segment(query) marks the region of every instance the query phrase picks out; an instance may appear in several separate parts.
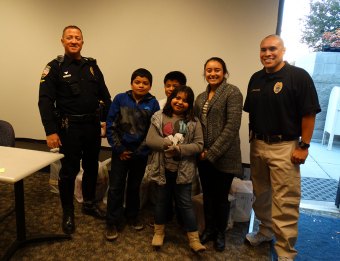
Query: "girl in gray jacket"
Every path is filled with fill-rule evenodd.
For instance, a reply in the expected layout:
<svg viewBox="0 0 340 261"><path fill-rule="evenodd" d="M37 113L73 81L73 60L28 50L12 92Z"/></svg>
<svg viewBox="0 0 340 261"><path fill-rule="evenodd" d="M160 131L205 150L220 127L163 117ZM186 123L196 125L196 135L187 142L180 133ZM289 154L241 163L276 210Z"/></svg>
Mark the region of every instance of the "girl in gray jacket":
<svg viewBox="0 0 340 261"><path fill-rule="evenodd" d="M167 210L172 207L172 199L174 195L184 228L187 232L190 247L194 252L204 251L205 247L200 243L198 234L196 218L192 206L191 194L192 180L196 172L196 157L203 149L203 136L200 122L193 115L193 109L194 95L192 89L186 86L182 86L175 89L168 99L164 109L155 113L151 119L151 124L146 139L146 144L152 149L152 153L149 158L149 163L146 169L146 174L157 183L154 234L152 242L152 246L157 247L162 247L165 234L165 224L167 220Z"/></svg>

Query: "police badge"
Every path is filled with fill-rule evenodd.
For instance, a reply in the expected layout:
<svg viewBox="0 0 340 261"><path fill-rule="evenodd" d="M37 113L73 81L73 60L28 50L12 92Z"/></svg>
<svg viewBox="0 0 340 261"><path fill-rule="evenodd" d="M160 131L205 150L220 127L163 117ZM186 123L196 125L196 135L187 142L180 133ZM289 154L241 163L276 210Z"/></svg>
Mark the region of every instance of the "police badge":
<svg viewBox="0 0 340 261"><path fill-rule="evenodd" d="M90 66L90 71L93 76L94 76L94 70L92 66Z"/></svg>
<svg viewBox="0 0 340 261"><path fill-rule="evenodd" d="M279 93L282 89L283 87L283 83L281 82L277 82L274 86L273 90L275 94Z"/></svg>

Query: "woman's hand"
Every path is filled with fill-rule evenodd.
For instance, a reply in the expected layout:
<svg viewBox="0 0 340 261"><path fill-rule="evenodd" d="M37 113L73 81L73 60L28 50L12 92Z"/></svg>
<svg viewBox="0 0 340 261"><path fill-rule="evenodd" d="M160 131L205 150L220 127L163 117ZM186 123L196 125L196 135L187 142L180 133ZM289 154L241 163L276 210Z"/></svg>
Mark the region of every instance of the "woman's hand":
<svg viewBox="0 0 340 261"><path fill-rule="evenodd" d="M204 150L204 151L200 153L199 158L199 160L206 160L207 152L207 150Z"/></svg>

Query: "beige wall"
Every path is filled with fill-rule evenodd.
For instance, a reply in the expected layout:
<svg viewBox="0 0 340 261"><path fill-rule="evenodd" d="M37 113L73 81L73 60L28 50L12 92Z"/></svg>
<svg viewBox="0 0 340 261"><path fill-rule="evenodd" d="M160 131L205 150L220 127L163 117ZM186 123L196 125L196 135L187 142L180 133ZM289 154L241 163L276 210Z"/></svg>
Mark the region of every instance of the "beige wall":
<svg viewBox="0 0 340 261"><path fill-rule="evenodd" d="M19 138L45 139L37 106L39 81L41 73L45 65L59 54L63 54L63 49L60 43L61 31L65 25L76 24L82 28L85 42L82 54L96 58L103 73L112 96L129 88L130 75L135 68L144 67L150 70L155 78L151 92L158 98L163 98L164 94L162 81L165 74L172 70L181 70L187 75L188 83L194 90L196 95L204 90L206 85L203 78L203 63L212 56L219 56L225 60L231 75L229 81L239 87L245 96L248 81L252 73L261 68L258 56L259 42L266 35L275 33L279 0L170 0L146 0L142 1L132 0L100 0L96 1L82 0L67 1L19 0L0 0L0 28L1 35L0 48L1 52L0 67L1 82L0 107L0 119L6 120L12 123ZM248 114L243 114L241 130L241 140L243 163L249 163L248 127Z"/></svg>

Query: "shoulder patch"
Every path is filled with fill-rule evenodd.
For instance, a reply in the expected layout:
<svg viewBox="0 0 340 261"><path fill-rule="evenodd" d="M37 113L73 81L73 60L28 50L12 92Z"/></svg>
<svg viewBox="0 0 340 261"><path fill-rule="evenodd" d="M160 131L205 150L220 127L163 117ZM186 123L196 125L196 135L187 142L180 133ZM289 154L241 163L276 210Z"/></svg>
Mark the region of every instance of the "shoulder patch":
<svg viewBox="0 0 340 261"><path fill-rule="evenodd" d="M44 79L48 74L50 72L51 66L47 65L43 71L41 77L41 79Z"/></svg>
<svg viewBox="0 0 340 261"><path fill-rule="evenodd" d="M56 59L54 60L56 60L60 63L62 63L64 60L64 56L62 55L58 55Z"/></svg>
<svg viewBox="0 0 340 261"><path fill-rule="evenodd" d="M96 59L95 59L91 57L82 57L87 61L96 63Z"/></svg>

